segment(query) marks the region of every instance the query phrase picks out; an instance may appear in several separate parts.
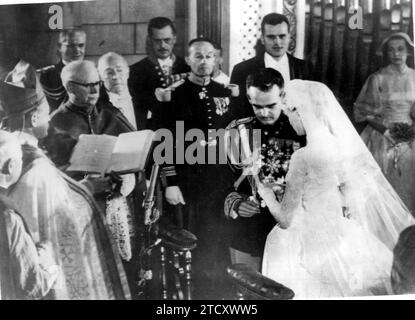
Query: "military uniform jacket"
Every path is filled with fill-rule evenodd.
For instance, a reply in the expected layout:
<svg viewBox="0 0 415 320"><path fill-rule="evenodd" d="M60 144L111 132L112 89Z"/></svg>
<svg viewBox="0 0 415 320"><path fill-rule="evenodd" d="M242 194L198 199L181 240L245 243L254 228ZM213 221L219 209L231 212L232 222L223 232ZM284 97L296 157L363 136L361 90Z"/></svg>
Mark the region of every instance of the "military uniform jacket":
<svg viewBox="0 0 415 320"><path fill-rule="evenodd" d="M147 129L156 129L160 126L160 122L165 115L164 115L162 107L165 103L158 102L154 94L156 88L166 88L174 82L186 76L190 69L189 67L183 59L179 57L173 56L174 61L173 63L171 75L165 75L156 58L148 57L130 66L130 74L128 82L129 90L132 96L138 130ZM152 113L151 118L148 118L149 111Z"/></svg>
<svg viewBox="0 0 415 320"><path fill-rule="evenodd" d="M264 126L257 119L252 117L234 121L228 126L227 130L235 130L236 134L233 142L241 146L241 151L244 147L248 147L252 152L254 140L254 130L260 130L261 155L263 159L259 177L262 182L272 176L276 179L281 179L283 182L288 169L290 157L294 151L305 145L305 137L299 137L289 123L287 117L282 113L280 117L274 125L270 126ZM248 176L242 180L242 169L237 163L237 159L233 160L229 157L230 166L234 170L236 179L233 188L226 199L224 208L225 214L233 223L232 234L231 247L243 252L249 253L255 256L262 256L267 235L275 225L276 221L265 206L261 206L261 214L248 218L241 217L237 215L238 207L241 201L255 198L256 201L262 202L258 195L253 195L253 190L252 185L253 181L252 176Z"/></svg>
<svg viewBox="0 0 415 320"><path fill-rule="evenodd" d="M221 176L218 170L230 171L226 164L219 165L217 158L215 164L208 165L208 156L209 148L216 148L216 155L219 155L219 140L213 136L216 131L220 129L224 130L228 124L232 121L233 117L231 110L229 107L230 101L231 91L221 85L211 80L207 85L198 85L186 79L184 83L173 92L171 106L169 110L169 114L165 119L164 126L168 128L175 133L177 142L176 122L183 122L184 128L184 133L193 128L199 129L204 133L204 138L200 143L205 149L205 164L193 164L189 165L185 160L184 164L163 167L163 173L166 177L168 185L178 185L182 188L186 185L185 189L189 189L195 192L197 188L209 188L211 184L218 187L227 183L227 180L221 183L221 179L225 179L224 175ZM185 151L193 142L186 142L184 146Z"/></svg>
<svg viewBox="0 0 415 320"><path fill-rule="evenodd" d="M65 66L61 60L58 64L46 67L40 70L40 82L44 91L51 110L51 112L55 110L63 103L67 101L68 97L65 89L62 83L61 77L61 73L64 66Z"/></svg>

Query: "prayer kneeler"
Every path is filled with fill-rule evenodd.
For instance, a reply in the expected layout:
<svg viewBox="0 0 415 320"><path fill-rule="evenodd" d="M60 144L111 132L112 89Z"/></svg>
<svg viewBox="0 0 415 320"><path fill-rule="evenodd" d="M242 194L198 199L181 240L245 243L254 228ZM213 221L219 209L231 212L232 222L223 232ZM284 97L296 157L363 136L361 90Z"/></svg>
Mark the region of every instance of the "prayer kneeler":
<svg viewBox="0 0 415 320"><path fill-rule="evenodd" d="M197 244L197 240L196 236L186 230L178 228L174 226L167 226L159 231L159 237L162 239L160 247L161 257L161 273L162 299L187 300L192 300L192 270L191 266L192 260L192 250L196 248ZM175 288L172 292L168 292L171 287Z"/></svg>
<svg viewBox="0 0 415 320"><path fill-rule="evenodd" d="M227 272L229 276L236 285L238 289L238 300L289 300L293 298L295 294L292 290L279 283L272 280L264 276L260 273L247 265L243 264L235 264L228 267Z"/></svg>

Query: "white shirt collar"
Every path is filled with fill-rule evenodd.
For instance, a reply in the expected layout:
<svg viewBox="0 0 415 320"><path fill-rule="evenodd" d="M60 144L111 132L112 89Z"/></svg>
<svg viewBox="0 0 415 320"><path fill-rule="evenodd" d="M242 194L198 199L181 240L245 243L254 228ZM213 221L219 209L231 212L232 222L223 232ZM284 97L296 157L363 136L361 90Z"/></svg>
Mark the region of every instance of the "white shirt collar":
<svg viewBox="0 0 415 320"><path fill-rule="evenodd" d="M122 112L127 119L133 126L136 130L137 125L131 96L128 91L129 90L126 90L120 95L112 92L108 92L109 98L111 103Z"/></svg>
<svg viewBox="0 0 415 320"><path fill-rule="evenodd" d="M159 59L157 59L160 66L163 67L163 66L172 67L173 65L173 59L170 57L167 58L163 60Z"/></svg>
<svg viewBox="0 0 415 320"><path fill-rule="evenodd" d="M131 96L129 92L128 93L128 89L124 90L123 91L121 94L114 93L110 91L107 90L108 94L110 96L110 100L112 98L116 99L127 98L131 98Z"/></svg>
<svg viewBox="0 0 415 320"><path fill-rule="evenodd" d="M269 54L270 53L265 52L264 57L266 62L269 61L267 62L282 63L284 61L288 61L288 56L286 52L279 60L277 60Z"/></svg>
<svg viewBox="0 0 415 320"><path fill-rule="evenodd" d="M290 68L289 64L288 55L286 54L277 61L271 55L265 52L264 57L265 67L274 69L278 71L282 74L285 83L287 83L291 80L290 73Z"/></svg>

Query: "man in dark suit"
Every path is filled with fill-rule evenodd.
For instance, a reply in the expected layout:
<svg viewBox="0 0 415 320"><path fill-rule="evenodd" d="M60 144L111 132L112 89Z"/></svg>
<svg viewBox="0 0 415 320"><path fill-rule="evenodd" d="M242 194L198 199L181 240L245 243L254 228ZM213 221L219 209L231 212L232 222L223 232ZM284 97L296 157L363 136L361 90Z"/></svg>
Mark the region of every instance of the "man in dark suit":
<svg viewBox="0 0 415 320"><path fill-rule="evenodd" d="M175 82L187 76L190 69L183 59L173 54L173 50L176 42L176 29L173 23L170 19L163 17L155 17L149 23L147 41L148 56L142 60L130 66L130 76L128 82L129 90L132 96L138 130L147 129L157 129L163 119L163 109L166 109L166 102L158 102L154 93L156 88L166 88Z"/></svg>
<svg viewBox="0 0 415 320"><path fill-rule="evenodd" d="M238 116L241 118L254 115L251 106L246 97L246 89L245 87L247 76L254 73L263 68L272 68L278 71L282 74L285 83L293 79L311 79L311 70L307 63L303 60L298 59L287 53L290 41L290 27L289 20L283 15L275 13L271 13L264 17L261 24L261 42L265 49L265 53L240 63L235 66L231 75L231 83L239 85L240 91L240 95L238 99L234 99L233 104L237 104Z"/></svg>

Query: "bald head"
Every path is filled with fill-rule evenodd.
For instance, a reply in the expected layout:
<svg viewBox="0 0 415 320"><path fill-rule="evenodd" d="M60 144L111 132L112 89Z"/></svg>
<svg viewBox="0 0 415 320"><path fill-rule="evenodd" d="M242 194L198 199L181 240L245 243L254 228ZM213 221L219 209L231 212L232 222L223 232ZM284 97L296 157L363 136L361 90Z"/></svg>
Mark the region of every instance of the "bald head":
<svg viewBox="0 0 415 320"><path fill-rule="evenodd" d="M0 130L0 169L1 167L0 176L0 187L6 189L7 189L16 182L19 178L21 174L22 166L22 152L21 145L18 139L15 135L3 130Z"/></svg>
<svg viewBox="0 0 415 320"><path fill-rule="evenodd" d="M189 42L188 55L186 58L186 61L195 75L203 77L209 76L212 74L215 63L215 55L216 51L213 44L209 40L205 39L195 39Z"/></svg>
<svg viewBox="0 0 415 320"><path fill-rule="evenodd" d="M127 85L127 81L129 76L129 69L128 65L126 61L122 56L118 54L113 52L109 52L100 57L98 61L98 70L99 74L105 85L106 89L113 93L120 94L124 91L128 89Z"/></svg>
<svg viewBox="0 0 415 320"><path fill-rule="evenodd" d="M98 99L99 95L100 78L97 70L93 62L89 61L76 61L70 63L63 68L61 75L62 82L67 91L70 102L71 102L79 106L90 106L95 105Z"/></svg>
<svg viewBox="0 0 415 320"><path fill-rule="evenodd" d="M209 48L209 50L216 50L215 46L213 43L213 42L206 38L196 38L192 40L191 40L188 45L188 56L189 56L195 51L201 50L200 49L201 47L205 48Z"/></svg>
<svg viewBox="0 0 415 320"><path fill-rule="evenodd" d="M114 52L108 52L100 57L98 60L97 67L100 74L101 75L102 73L108 65L119 65L119 66L124 68L128 68L128 64L126 60L120 55Z"/></svg>
<svg viewBox="0 0 415 320"><path fill-rule="evenodd" d="M69 81L73 81L83 83L88 83L95 82L99 81L99 75L94 63L90 61L75 61L68 64L63 68L61 75L62 82L65 88Z"/></svg>

